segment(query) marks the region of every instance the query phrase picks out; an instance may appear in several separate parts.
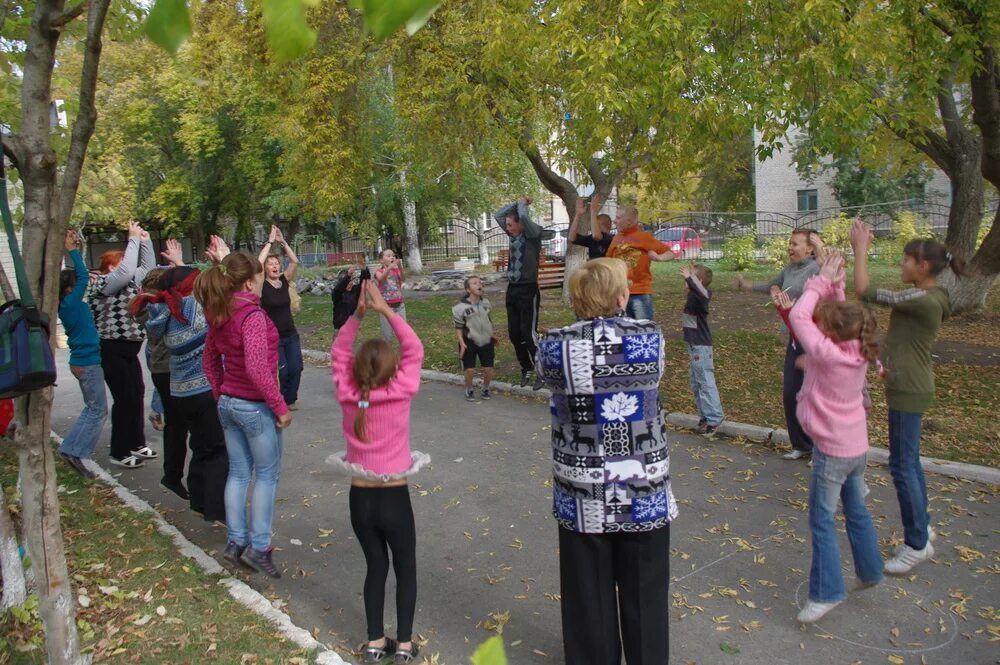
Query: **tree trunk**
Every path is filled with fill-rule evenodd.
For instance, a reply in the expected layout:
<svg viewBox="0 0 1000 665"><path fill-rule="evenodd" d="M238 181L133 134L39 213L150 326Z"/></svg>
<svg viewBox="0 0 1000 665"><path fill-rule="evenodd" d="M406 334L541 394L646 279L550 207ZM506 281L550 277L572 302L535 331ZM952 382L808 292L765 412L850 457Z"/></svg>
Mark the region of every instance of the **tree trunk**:
<svg viewBox="0 0 1000 665"><path fill-rule="evenodd" d="M415 202L411 198L407 190L407 175L405 169L399 169L398 174L403 204L404 227L405 231L407 251L407 265L409 273L414 275L422 273L423 268L419 242L419 237Z"/></svg>
<svg viewBox="0 0 1000 665"><path fill-rule="evenodd" d="M479 263L484 266L489 265L491 261L486 236L486 231L482 230L482 219L476 219L477 229L477 237L479 253ZM490 218L488 212L482 216L489 220Z"/></svg>
<svg viewBox="0 0 1000 665"><path fill-rule="evenodd" d="M5 502L3 488L0 484L0 575L3 581L3 593L0 599L0 615L12 607L19 607L23 605L26 599L27 595L23 563L21 559L15 529Z"/></svg>
<svg viewBox="0 0 1000 665"><path fill-rule="evenodd" d="M24 184L24 217L22 248L29 285L40 309L54 322L56 318L59 275L63 256L63 235L71 214L88 145L96 121L95 94L103 28L110 0L90 0L86 6L87 26L79 93L79 108L72 131L72 137L60 182L56 154L51 145L50 120L51 86L57 44L65 23L79 15L82 5L65 11L65 0L37 0L26 40L21 95L21 129L16 137L14 161ZM61 529L53 453L49 440L52 388L46 388L17 399L17 414L22 423L14 436L19 455L25 541L39 593L39 610L44 625L47 662L53 665L73 665L90 661L81 657L75 618L75 604L68 575Z"/></svg>
<svg viewBox="0 0 1000 665"><path fill-rule="evenodd" d="M956 148L954 158L948 173L950 181L952 198L945 244L954 255L967 261L974 255L976 238L982 222L982 213L984 202L984 190L980 164L982 152L982 145L978 137L971 132L968 137L973 139Z"/></svg>

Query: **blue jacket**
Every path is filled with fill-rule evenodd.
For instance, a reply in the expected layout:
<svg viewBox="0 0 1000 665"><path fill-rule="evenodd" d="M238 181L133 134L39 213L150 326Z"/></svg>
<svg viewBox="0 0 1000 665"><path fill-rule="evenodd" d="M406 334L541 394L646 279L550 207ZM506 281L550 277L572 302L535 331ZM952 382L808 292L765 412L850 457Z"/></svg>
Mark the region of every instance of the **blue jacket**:
<svg viewBox="0 0 1000 665"><path fill-rule="evenodd" d="M200 394L209 391L211 387L204 372L202 362L205 340L208 330L208 325L201 307L192 295L183 297L181 309L188 322L183 323L172 316L166 304L162 303L152 303L148 304L149 318L145 324L150 340L163 340L169 353L170 377L170 391L172 397L186 397Z"/></svg>
<svg viewBox="0 0 1000 665"><path fill-rule="evenodd" d="M84 299L89 283L89 273L79 251L74 249L68 252L76 275L76 283L72 291L61 298L58 310L59 317L67 333L70 350L70 366L101 365L100 342L91 309Z"/></svg>

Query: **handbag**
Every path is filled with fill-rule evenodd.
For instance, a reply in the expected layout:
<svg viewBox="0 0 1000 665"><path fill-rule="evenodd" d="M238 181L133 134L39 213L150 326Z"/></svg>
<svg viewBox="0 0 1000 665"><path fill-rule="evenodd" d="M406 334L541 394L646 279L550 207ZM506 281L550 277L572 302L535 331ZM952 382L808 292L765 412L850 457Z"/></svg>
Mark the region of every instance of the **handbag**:
<svg viewBox="0 0 1000 665"><path fill-rule="evenodd" d="M39 310L32 295L15 233L7 197L7 183L4 167L0 159L0 210L15 268L17 286L22 298L9 301L0 306L0 399L17 397L54 384L56 380L55 362L49 339L49 317Z"/></svg>

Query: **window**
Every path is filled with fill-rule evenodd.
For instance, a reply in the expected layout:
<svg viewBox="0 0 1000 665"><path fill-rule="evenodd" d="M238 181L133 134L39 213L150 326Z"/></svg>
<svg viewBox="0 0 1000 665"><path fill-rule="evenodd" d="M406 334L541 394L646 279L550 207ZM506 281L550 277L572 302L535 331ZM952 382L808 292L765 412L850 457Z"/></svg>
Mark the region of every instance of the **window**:
<svg viewBox="0 0 1000 665"><path fill-rule="evenodd" d="M815 189L809 189L805 190L797 190L797 211L811 211L818 210L818 191Z"/></svg>

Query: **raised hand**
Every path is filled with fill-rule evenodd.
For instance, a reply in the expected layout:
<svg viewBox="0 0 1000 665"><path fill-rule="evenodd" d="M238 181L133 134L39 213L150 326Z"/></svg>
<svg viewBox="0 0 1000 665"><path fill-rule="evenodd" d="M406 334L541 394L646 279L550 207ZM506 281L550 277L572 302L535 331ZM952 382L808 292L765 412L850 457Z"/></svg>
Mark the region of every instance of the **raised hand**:
<svg viewBox="0 0 1000 665"><path fill-rule="evenodd" d="M842 255L837 251L832 249L826 248L823 254L822 260L820 263L820 275L826 278L832 283L836 283L839 277L843 275L844 260Z"/></svg>
<svg viewBox="0 0 1000 665"><path fill-rule="evenodd" d="M220 236L214 235L210 237L208 249L205 252L205 256L212 262L216 264L220 263L230 252L228 246Z"/></svg>
<svg viewBox="0 0 1000 665"><path fill-rule="evenodd" d="M590 204L591 212L595 214L599 213L604 203L604 197L596 193L592 196Z"/></svg>
<svg viewBox="0 0 1000 665"><path fill-rule="evenodd" d="M165 250L161 252L161 257L173 266L181 266L184 264L183 257L183 251L181 243L175 239L168 239L165 244L166 248Z"/></svg>
<svg viewBox="0 0 1000 665"><path fill-rule="evenodd" d="M679 270L679 272L684 279L689 279L692 274L692 267L689 265L683 265Z"/></svg>
<svg viewBox="0 0 1000 665"><path fill-rule="evenodd" d="M852 224L849 234L850 243L856 255L866 253L873 242L874 236L870 227L857 217Z"/></svg>
<svg viewBox="0 0 1000 665"><path fill-rule="evenodd" d="M279 229L276 225L272 225L269 233L268 242L273 244L278 238Z"/></svg>
<svg viewBox="0 0 1000 665"><path fill-rule="evenodd" d="M387 317L391 316L393 312L386 302L379 289L377 284L373 281L366 281L365 285L368 302L368 306L373 310Z"/></svg>
<svg viewBox="0 0 1000 665"><path fill-rule="evenodd" d="M70 251L77 248L79 243L77 236L76 230L67 230L64 241L64 246L66 251Z"/></svg>
<svg viewBox="0 0 1000 665"><path fill-rule="evenodd" d="M143 230L139 223L133 220L129 220L128 225L128 237L142 239Z"/></svg>
<svg viewBox="0 0 1000 665"><path fill-rule="evenodd" d="M579 196L576 200L575 207L575 217L580 218L584 214L586 207L586 202L584 198Z"/></svg>
<svg viewBox="0 0 1000 665"><path fill-rule="evenodd" d="M533 203L533 199L530 197L525 197L522 199L526 205L530 205Z"/></svg>

